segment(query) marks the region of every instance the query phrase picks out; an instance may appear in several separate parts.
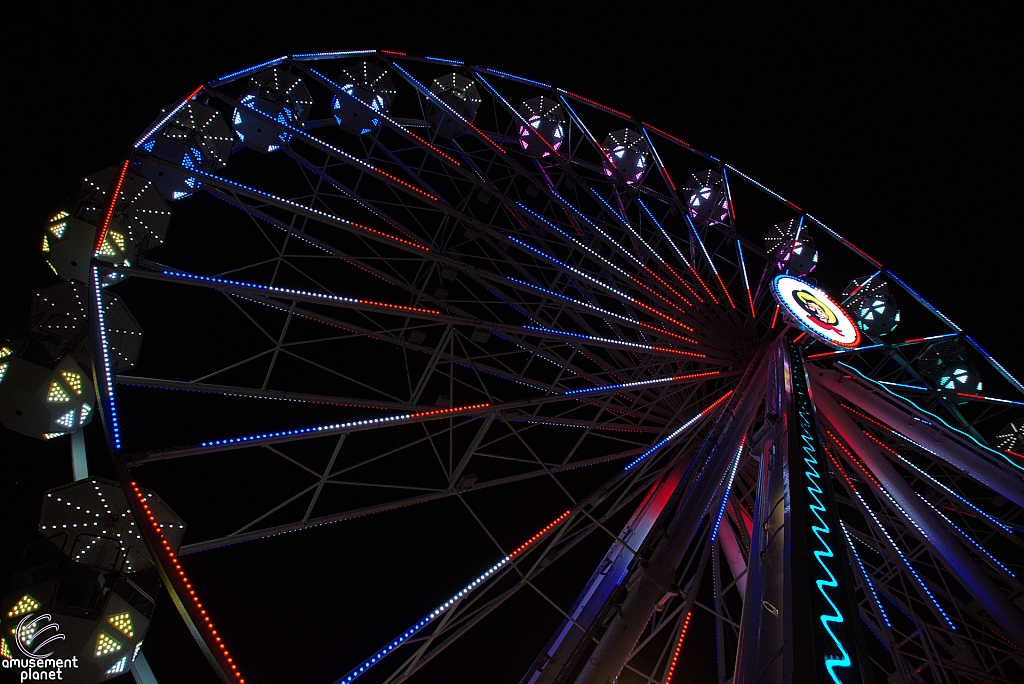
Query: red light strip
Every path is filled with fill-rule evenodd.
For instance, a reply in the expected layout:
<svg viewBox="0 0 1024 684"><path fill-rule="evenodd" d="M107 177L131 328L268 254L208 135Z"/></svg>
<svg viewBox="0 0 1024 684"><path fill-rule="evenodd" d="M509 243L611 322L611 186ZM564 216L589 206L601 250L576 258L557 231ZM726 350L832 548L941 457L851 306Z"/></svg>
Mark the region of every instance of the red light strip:
<svg viewBox="0 0 1024 684"><path fill-rule="evenodd" d="M180 581L188 592L188 596L183 598L191 598L205 625L231 670L239 684L244 684L245 680L235 664L222 640L184 572L181 568L176 555L171 548L137 484L134 480L131 485L138 500L150 522L166 553L179 577Z"/></svg>
<svg viewBox="0 0 1024 684"><path fill-rule="evenodd" d="M664 265L686 288L700 303L704 303L704 299L666 262ZM697 278L701 285L704 285L698 276ZM696 276L695 271L694 274Z"/></svg>
<svg viewBox="0 0 1024 684"><path fill-rule="evenodd" d="M381 53L386 54L401 56L407 56L407 53L403 52L386 50L380 50Z"/></svg>
<svg viewBox="0 0 1024 684"><path fill-rule="evenodd" d="M880 483L860 460L858 457L845 447L836 435L827 428L825 428L826 432L837 446L842 450L856 467L880 489L884 489Z"/></svg>
<svg viewBox="0 0 1024 684"><path fill-rule="evenodd" d="M421 143L457 166L461 166L461 163L456 160L435 146L408 130L404 129L406 133Z"/></svg>
<svg viewBox="0 0 1024 684"><path fill-rule="evenodd" d="M489 407L491 403L482 403L480 404L470 405L462 407L449 408L423 412L413 413L408 416L408 419L430 416L457 413Z"/></svg>
<svg viewBox="0 0 1024 684"><path fill-rule="evenodd" d="M130 166L130 160L126 159L123 163L120 173L115 178L108 190L107 205L105 209L94 246L94 253L97 257L107 233L109 225L125 177Z"/></svg>
<svg viewBox="0 0 1024 684"><path fill-rule="evenodd" d="M599 108L627 119L633 119L629 115L586 98L565 90L559 89L563 93L575 99L582 101Z"/></svg>
<svg viewBox="0 0 1024 684"><path fill-rule="evenodd" d="M509 554L510 559L515 557L541 538L545 534L565 519L571 514L568 510L540 531Z"/></svg>
<svg viewBox="0 0 1024 684"><path fill-rule="evenodd" d="M647 266L643 266L644 270L657 280L660 283L676 296L683 300L689 307L694 305L664 280L656 274Z"/></svg>
<svg viewBox="0 0 1024 684"><path fill-rule="evenodd" d="M794 343L796 342L800 342L798 341L807 335L807 333L805 332L803 332L794 339Z"/></svg>
<svg viewBox="0 0 1024 684"><path fill-rule="evenodd" d="M684 620L684 623L677 641L665 680L665 684L670 684L676 668L680 651L689 625L692 613L688 612Z"/></svg>
<svg viewBox="0 0 1024 684"><path fill-rule="evenodd" d="M411 184L381 170L375 167L369 167L374 171L381 175L410 189L436 202L440 201L438 198L416 187Z"/></svg>
<svg viewBox="0 0 1024 684"><path fill-rule="evenodd" d="M715 274L718 281L730 304L733 309L737 308L722 280L716 269Z"/></svg>
<svg viewBox="0 0 1024 684"><path fill-rule="evenodd" d="M426 251L430 251L428 247L420 243L395 237L381 231L359 224L352 222L348 222L348 224L354 227L395 241L404 244ZM398 182L403 182L399 180Z"/></svg>
<svg viewBox="0 0 1024 684"><path fill-rule="evenodd" d="M436 315L441 315L443 312L416 307L413 307L383 303L367 300L357 300L358 303L367 305L378 306L384 308L391 309Z"/></svg>
<svg viewBox="0 0 1024 684"><path fill-rule="evenodd" d="M690 144L649 124L650 123L642 122L643 126L652 130L663 136L668 138L686 147L691 147Z"/></svg>

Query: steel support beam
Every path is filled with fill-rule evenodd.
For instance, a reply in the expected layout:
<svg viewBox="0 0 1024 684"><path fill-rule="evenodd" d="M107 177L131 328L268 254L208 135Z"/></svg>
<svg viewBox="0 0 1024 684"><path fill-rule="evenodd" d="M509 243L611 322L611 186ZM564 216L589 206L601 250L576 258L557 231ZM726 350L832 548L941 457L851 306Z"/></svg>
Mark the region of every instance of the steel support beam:
<svg viewBox="0 0 1024 684"><path fill-rule="evenodd" d="M620 611L615 616L576 680L576 684L607 684L617 677L656 607L671 589L676 570L694 539L709 507L719 492L719 486L733 462L733 458L749 428L762 399L767 370L765 355L761 353L755 356L731 401L729 407L720 419L723 428L717 438L706 441L694 460L699 471L686 491L682 501L666 530L652 550L649 563L625 596Z"/></svg>
<svg viewBox="0 0 1024 684"><path fill-rule="evenodd" d="M947 568L959 578L964 585L1007 632L1009 637L1017 643L1024 643L1024 616L994 584L951 532L899 474L881 451L864 433L828 392L828 385L816 381L815 402L822 416L857 454L881 485L903 510L914 528L920 531L919 539L943 560Z"/></svg>
<svg viewBox="0 0 1024 684"><path fill-rule="evenodd" d="M876 394L854 379L832 370L814 369L812 380L823 388L848 401L896 431L921 445L927 450L975 480L1024 508L1024 480L1015 474L1008 473L983 456L962 445L951 432L945 430L911 407L898 404L894 399Z"/></svg>

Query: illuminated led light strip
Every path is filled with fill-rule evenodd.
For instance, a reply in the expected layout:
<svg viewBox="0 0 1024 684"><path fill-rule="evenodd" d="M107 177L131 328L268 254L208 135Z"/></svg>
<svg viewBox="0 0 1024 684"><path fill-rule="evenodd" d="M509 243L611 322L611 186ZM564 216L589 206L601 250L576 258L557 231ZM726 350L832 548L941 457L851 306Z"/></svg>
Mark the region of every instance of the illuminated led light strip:
<svg viewBox="0 0 1024 684"><path fill-rule="evenodd" d="M734 457L732 466L730 470L723 494L722 500L716 520L712 528L711 537L710 541L714 541L717 536L722 518L725 512L731 490L741 457L742 451L746 441L746 435L744 435Z"/></svg>
<svg viewBox="0 0 1024 684"><path fill-rule="evenodd" d="M994 563L1012 577L1016 578L1015 574L978 543L974 538L957 525L950 519L922 496L918 493L917 496L933 510L937 514L986 556Z"/></svg>
<svg viewBox="0 0 1024 684"><path fill-rule="evenodd" d="M706 358L705 354L648 345L644 345L637 343L569 332L535 326L523 326L524 329L589 340L602 343L623 346L651 351L701 358Z"/></svg>
<svg viewBox="0 0 1024 684"><path fill-rule="evenodd" d="M749 282L744 259L743 252L740 240L737 237L736 242L744 283L748 297L748 301L752 318L756 318Z"/></svg>
<svg viewBox="0 0 1024 684"><path fill-rule="evenodd" d="M355 51L330 52L304 53L293 55L291 58L297 61L311 61L363 54L375 54L378 50L357 50Z"/></svg>
<svg viewBox="0 0 1024 684"><path fill-rule="evenodd" d="M677 665L680 652L690 621L692 613L688 612L686 616L676 644L666 677L663 684L671 684L672 678Z"/></svg>
<svg viewBox="0 0 1024 684"><path fill-rule="evenodd" d="M867 584L877 607L887 626L892 630L892 625L879 599L874 585L857 551L844 522L840 521L840 524L847 541L848 547L852 551L863 576Z"/></svg>
<svg viewBox="0 0 1024 684"><path fill-rule="evenodd" d="M559 99L569 112L571 117L584 133L593 145L598 148L598 149L601 154L605 154L598 144L597 146L596 140L593 135L586 126L566 99L564 95L560 94Z"/></svg>
<svg viewBox="0 0 1024 684"><path fill-rule="evenodd" d="M398 51L386 50L380 50L381 53L386 54L400 56L407 56L407 53Z"/></svg>
<svg viewBox="0 0 1024 684"><path fill-rule="evenodd" d="M442 315L440 311L372 301L293 289L274 286L262 285L214 277L200 276L178 271L163 270L161 274L188 280L194 280L256 289L283 295L289 294L316 299L329 300L361 305L374 306L389 309L435 315Z"/></svg>
<svg viewBox="0 0 1024 684"><path fill-rule="evenodd" d="M1024 467L1008 458L1005 453L993 449L983 444L973 436L950 425L940 417L918 406L913 402L906 398L896 394L884 386L869 378L855 368L842 362L837 362L837 364L855 374L864 380L878 387L897 399L910 405L917 411L941 423L944 427L965 438L969 439L984 451L998 456L1003 460L1019 470L1024 471ZM900 437L934 455L939 456L931 450L901 434L895 433Z"/></svg>
<svg viewBox="0 0 1024 684"><path fill-rule="evenodd" d="M424 59L435 62L439 62L451 64L461 66L466 63L462 61L452 60L427 56L424 56Z"/></svg>
<svg viewBox="0 0 1024 684"><path fill-rule="evenodd" d="M861 346L854 349L844 349L813 354L806 357L809 359L814 359L852 353L857 353L868 350L888 346L884 343Z"/></svg>
<svg viewBox="0 0 1024 684"><path fill-rule="evenodd" d="M565 512L481 575L402 634L346 675L336 681L335 684L348 684L371 668L429 624L435 621L463 599L484 584L487 580L570 516L570 510Z"/></svg>
<svg viewBox="0 0 1024 684"><path fill-rule="evenodd" d="M444 108L452 115L478 135L482 139L488 142L493 149L498 151L503 154L507 154L507 152L482 131L433 93L404 69L396 63L392 62L392 66L396 69L401 72L420 90L423 95L436 104Z"/></svg>
<svg viewBox="0 0 1024 684"><path fill-rule="evenodd" d="M428 142L408 129L403 129L407 134L449 161L457 166L461 166L461 163L447 154L439 148Z"/></svg>
<svg viewBox="0 0 1024 684"><path fill-rule="evenodd" d="M690 229L692 234L700 247L711 269L718 280L730 303L732 308L736 308L717 270L698 233L688 213L684 211L684 216ZM717 306L718 302L706 284L705 288Z"/></svg>
<svg viewBox="0 0 1024 684"><path fill-rule="evenodd" d="M190 597L196 609L202 617L205 627L209 632L239 684L244 684L245 680L238 668L234 663L223 641L199 599L188 578L181 567L179 561L170 544L164 536L161 526L157 521L137 483L133 481L130 483L139 504L148 518L155 534L178 575L178 580L189 594L180 596L181 600L187 601ZM209 646L213 645L205 636L204 641ZM140 525L145 523L139 521Z"/></svg>
<svg viewBox="0 0 1024 684"><path fill-rule="evenodd" d="M608 290L632 303L636 303L634 299L627 294L608 285L578 269L577 269L534 247L510 235L509 234L508 239L545 258L551 262L582 277L595 284Z"/></svg>
<svg viewBox="0 0 1024 684"><path fill-rule="evenodd" d="M802 211L802 209L796 205L745 174L744 174L728 164L723 164L724 168L732 171L754 185L798 211Z"/></svg>
<svg viewBox="0 0 1024 684"><path fill-rule="evenodd" d="M618 290L534 247L510 235L509 239L538 254L559 266L572 272L608 290L625 299L631 303L644 309L663 319L692 332L693 328L654 308L643 303L623 292ZM601 257L584 245L579 245L604 263L613 268L632 281L651 292L660 299L670 304L681 312L685 312L626 272ZM643 264L637 262L639 266L650 273ZM578 244L571 236L566 235L567 238ZM686 301L683 297L670 288L679 297ZM665 282L652 273L652 275L660 281Z"/></svg>
<svg viewBox="0 0 1024 684"><path fill-rule="evenodd" d="M591 105L598 108L614 114L625 119L631 120L633 119L629 115L596 102L558 87L556 90L561 93L568 96Z"/></svg>
<svg viewBox="0 0 1024 684"><path fill-rule="evenodd" d="M652 454L660 449L674 439L700 419L706 415L731 395L734 391L730 390L704 410L696 415L688 421L651 447L640 455L634 460L625 466L624 471L628 471Z"/></svg>
<svg viewBox="0 0 1024 684"><path fill-rule="evenodd" d="M875 440L891 454L949 494L1001 528L1012 534L1013 530L962 496L951 489L898 452ZM854 409L844 406L849 410L883 428L898 437L904 439L918 447L925 448L887 426Z"/></svg>
<svg viewBox="0 0 1024 684"><path fill-rule="evenodd" d="M382 170L356 157L341 150L297 127L271 119L261 112L255 110L265 118L272 121L278 126L285 129L315 145L320 146L330 151L331 153L357 164L364 168L369 170L405 187L435 202L441 202L438 198L425 191Z"/></svg>
<svg viewBox="0 0 1024 684"><path fill-rule="evenodd" d="M646 122L642 122L643 127L654 131L660 135L686 147L692 149L690 144L676 137L661 130Z"/></svg>
<svg viewBox="0 0 1024 684"><path fill-rule="evenodd" d="M821 221L809 214L805 214L805 216L827 232L860 255L879 269L883 268L882 264L852 243L827 226Z"/></svg>
<svg viewBox="0 0 1024 684"><path fill-rule="evenodd" d="M223 76L208 83L209 86L214 87L224 84L238 77L263 68L275 66L282 63L288 59L287 55L255 65L249 67Z"/></svg>
<svg viewBox="0 0 1024 684"><path fill-rule="evenodd" d="M822 614L817 616L841 655L837 656L826 654L824 665L835 684L842 684L835 671L838 668L849 668L852 664L849 654L833 630L831 622L841 626L845 620L832 598L826 591L826 587L836 590L839 586L835 575L823 559L836 559L835 555L824 536L832 531L822 515L827 510L821 498L824 493L821 487L822 475L819 471L821 464L816 456L825 450L820 446L813 419L811 400L806 382L804 366L797 350L790 344L793 361L793 387L797 402L796 412L801 434L803 461L806 468L803 473L807 481L804 487L814 502L808 502L808 508L817 520L817 524L811 523L811 530L822 547L812 553L828 578L815 580L818 591L832 609L832 614Z"/></svg>
<svg viewBox="0 0 1024 684"><path fill-rule="evenodd" d="M643 124L641 127L641 131L648 144L650 150L659 169L667 182L674 193L678 191L668 172L666 167L660 157L653 142Z"/></svg>
<svg viewBox="0 0 1024 684"><path fill-rule="evenodd" d="M145 133L134 143L133 147L137 148L146 142L151 135L161 128L175 116L191 100L206 86L201 85L183 98L174 108Z"/></svg>
<svg viewBox="0 0 1024 684"><path fill-rule="evenodd" d="M970 336L965 334L965 339L993 365L994 365L999 372L1020 391L1024 393L1024 385L1011 374L989 354L974 340Z"/></svg>
<svg viewBox="0 0 1024 684"><path fill-rule="evenodd" d="M591 193L606 206L610 213L622 224L629 230L632 235L644 245L647 249L660 263L665 264L664 260L641 236L634 228L628 220L619 213L615 211L607 201L594 189L590 188Z"/></svg>
<svg viewBox="0 0 1024 684"><path fill-rule="evenodd" d="M856 495L862 506L863 510L867 511L877 527L885 537L893 549L899 556L906 567L952 630L956 631L956 627L949 617L937 601L931 591L921 578L879 520L872 509L868 506L853 483L846 475L844 470L836 462L836 466L842 474L852 492Z"/></svg>
<svg viewBox="0 0 1024 684"><path fill-rule="evenodd" d="M514 75L494 69L478 67L479 70L504 78L521 82L534 85L548 89L552 88L552 86L541 82Z"/></svg>
<svg viewBox="0 0 1024 684"><path fill-rule="evenodd" d="M115 450L120 450L121 442L116 407L114 398L109 349L106 335L107 329L104 318L104 309L101 298L101 282L98 267L94 266L92 270L92 279L94 290L94 304L96 308L103 361L103 381L102 385L105 390L109 411L111 436Z"/></svg>
<svg viewBox="0 0 1024 684"><path fill-rule="evenodd" d="M589 393L607 391L617 389L641 387L680 381L704 377L719 375L720 371L705 372L681 375L671 377L601 386L597 387L567 391L563 393L566 396Z"/></svg>
<svg viewBox="0 0 1024 684"><path fill-rule="evenodd" d="M275 195L222 177L199 170L193 170L192 174L204 177L210 180L257 194L273 201L281 203L302 211L310 212L335 222L377 235L384 238L425 251L430 251L428 247L419 243L392 236L385 233L331 214Z"/></svg>
<svg viewBox="0 0 1024 684"><path fill-rule="evenodd" d="M94 257L98 257L104 241L107 235L109 224L112 218L115 206L119 197L123 182L130 167L130 160L126 159L123 164L121 169L115 180L107 190L108 195L103 217L100 223L94 247Z"/></svg>
<svg viewBox="0 0 1024 684"><path fill-rule="evenodd" d="M350 428L387 423L406 420L413 420L425 417L462 413L489 407L490 403L481 403L474 405L414 413L410 413L393 416L340 423L260 434L242 437L202 442L199 447L208 447L247 443L319 432L343 430Z"/></svg>
<svg viewBox="0 0 1024 684"><path fill-rule="evenodd" d="M919 302L935 314L956 331L962 332L962 329L920 296L905 283L889 270L886 270L885 273L899 284Z"/></svg>
<svg viewBox="0 0 1024 684"><path fill-rule="evenodd" d="M611 312L591 304L561 294L540 286L536 285L508 276L508 280L524 286L564 300L579 306L596 311L603 315L615 318L634 325L638 325L652 330L660 334L671 336L696 346L700 346L696 340L679 335L646 323L640 322L628 317ZM687 326L683 325L684 329L693 330Z"/></svg>

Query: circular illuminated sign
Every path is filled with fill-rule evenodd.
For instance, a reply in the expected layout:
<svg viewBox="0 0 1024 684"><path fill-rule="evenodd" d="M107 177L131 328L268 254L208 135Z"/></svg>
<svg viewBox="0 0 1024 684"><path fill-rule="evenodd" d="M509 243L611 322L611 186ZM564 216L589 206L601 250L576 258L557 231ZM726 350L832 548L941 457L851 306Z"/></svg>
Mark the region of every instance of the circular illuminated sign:
<svg viewBox="0 0 1024 684"><path fill-rule="evenodd" d="M851 316L820 289L798 278L787 275L777 275L773 282L773 295L784 311L814 337L831 346L844 349L859 346L861 339L861 334Z"/></svg>

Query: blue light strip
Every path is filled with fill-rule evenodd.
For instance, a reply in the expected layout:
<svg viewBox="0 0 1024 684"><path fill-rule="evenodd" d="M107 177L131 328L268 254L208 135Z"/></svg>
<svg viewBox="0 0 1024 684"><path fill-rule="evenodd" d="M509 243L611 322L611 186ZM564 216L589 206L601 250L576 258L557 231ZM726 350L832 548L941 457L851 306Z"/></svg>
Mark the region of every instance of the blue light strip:
<svg viewBox="0 0 1024 684"><path fill-rule="evenodd" d="M439 62L451 64L459 66L466 64L462 61L452 60L446 59L427 56L424 56L424 59L435 62Z"/></svg>
<svg viewBox="0 0 1024 684"><path fill-rule="evenodd" d="M907 384L888 381L877 381L881 384L889 386L901 387L902 388L920 391L932 391L931 388L911 385ZM857 348L859 350L865 348ZM877 346L882 346L880 345L874 345Z"/></svg>
<svg viewBox="0 0 1024 684"><path fill-rule="evenodd" d="M690 427L719 403L715 402L714 404L696 415L688 421L644 452L634 460L625 466L624 471L630 470L646 458L659 450L664 446L677 437Z"/></svg>
<svg viewBox="0 0 1024 684"><path fill-rule="evenodd" d="M723 164L724 167L734 172L749 182L753 184L762 190L790 206L795 206L783 197L745 174L744 174L728 164Z"/></svg>
<svg viewBox="0 0 1024 684"><path fill-rule="evenodd" d="M719 374L716 372L710 372L706 373L699 373L640 381L601 386L590 388L567 391L563 393L566 396L628 388L647 386L691 379L695 379L703 377L708 377Z"/></svg>
<svg viewBox="0 0 1024 684"><path fill-rule="evenodd" d="M429 624L435 621L477 589L497 572L509 564L514 558L539 539L569 517L569 510L538 533L527 542L501 560L438 607L407 630L401 635L346 675L336 681L335 684L347 684L356 679L420 631Z"/></svg>
<svg viewBox="0 0 1024 684"><path fill-rule="evenodd" d="M604 316L608 316L632 325L637 325L637 321L628 317L617 314L588 303L567 296L542 287L508 276L508 280L551 296L565 300L574 304L597 312ZM694 345L699 346L697 341L672 333L664 332L675 339L681 339ZM657 334L658 330L652 331Z"/></svg>
<svg viewBox="0 0 1024 684"><path fill-rule="evenodd" d="M667 348L662 348L625 341L557 330L543 327L526 325L523 329L588 340L601 343L613 345L619 345L654 352L664 352L698 357L702 357L705 355L692 352Z"/></svg>
<svg viewBox="0 0 1024 684"><path fill-rule="evenodd" d="M939 311L905 283L889 270L886 270L885 273L898 283L920 303L958 332L963 330Z"/></svg>
<svg viewBox="0 0 1024 684"><path fill-rule="evenodd" d="M1024 467L1016 463L1005 454L983 444L974 437L950 425L940 417L919 407L915 403L904 397L893 392L886 387L867 377L858 370L842 362L836 363L850 371L866 381L878 387L899 400L913 406L915 410L939 422L945 427L959 435L970 440L986 452L999 456L1003 460L1019 470L1024 471ZM937 456L933 451L897 432L897 435L911 443Z"/></svg>
<svg viewBox="0 0 1024 684"><path fill-rule="evenodd" d="M1012 577L1016 579L1016 575L979 544L978 542L922 496L918 493L918 497L932 509L937 514L994 563Z"/></svg>
<svg viewBox="0 0 1024 684"><path fill-rule="evenodd" d="M723 494L716 520L712 528L711 537L711 542L717 538L720 524L727 506L728 500L740 460L741 455L746 442L746 436L744 436L735 455Z"/></svg>
<svg viewBox="0 0 1024 684"><path fill-rule="evenodd" d="M700 237L688 213L684 213L684 215L693 235L705 256L710 267L716 277L720 279L716 268Z"/></svg>
<svg viewBox="0 0 1024 684"><path fill-rule="evenodd" d="M965 334L965 339L979 352L1012 384L1020 391L1024 393L1024 385L1011 374L989 354L970 336Z"/></svg>
<svg viewBox="0 0 1024 684"><path fill-rule="evenodd" d="M984 511L979 508L967 499L940 482L930 474L920 468L902 455L898 455L900 460L949 494L1001 528L1009 533L1013 533L1012 529Z"/></svg>
<svg viewBox="0 0 1024 684"><path fill-rule="evenodd" d="M364 54L375 54L378 50L359 50L355 51L329 52L307 53L292 55L292 59L299 61L312 61Z"/></svg>
<svg viewBox="0 0 1024 684"><path fill-rule="evenodd" d="M512 236L506 236L512 241L541 256L560 267L586 279L595 284L608 290L632 303L636 303L636 300L623 292L618 290L583 272L528 244Z"/></svg>
<svg viewBox="0 0 1024 684"><path fill-rule="evenodd" d="M600 147L597 143L595 138L587 128L568 102L564 95L560 91L559 95L559 99L569 112L572 118L585 134L588 138L595 146Z"/></svg>
<svg viewBox="0 0 1024 684"><path fill-rule="evenodd" d="M548 89L552 89L551 85L540 82L493 69L487 68L478 68L482 71L505 78L542 87Z"/></svg>
<svg viewBox="0 0 1024 684"><path fill-rule="evenodd" d="M97 311L97 319L103 359L103 384L109 409L111 434L115 450L120 450L121 446L117 413L114 397L112 377L109 355L109 346L106 334L107 328L105 324L101 282L98 267L94 266L92 270L92 279L94 291L94 305Z"/></svg>
<svg viewBox="0 0 1024 684"><path fill-rule="evenodd" d="M847 540L848 546L853 553L863 576L869 588L876 605L887 626L891 629L892 625L878 597L874 584L866 570L849 534L845 524L841 520L840 524L845 536Z"/></svg>
<svg viewBox="0 0 1024 684"><path fill-rule="evenodd" d="M852 488L853 493L855 494L862 505L863 510L868 512L877 527L889 542L894 551L899 555L905 566L913 576L921 588L925 593L952 630L956 630L956 626L938 603L931 591L920 576L912 566L906 557L896 544L879 520L872 509L868 506L856 488Z"/></svg>
<svg viewBox="0 0 1024 684"><path fill-rule="evenodd" d="M651 220L682 261L684 265L692 270L692 266L679 249L675 243L670 237L660 223L656 219L653 214L643 201L637 197L637 201L647 214Z"/></svg>
<svg viewBox="0 0 1024 684"><path fill-rule="evenodd" d="M265 62L231 73L209 82L208 85L214 87L222 85L236 78L260 69L275 66L282 63L288 59L287 55Z"/></svg>

